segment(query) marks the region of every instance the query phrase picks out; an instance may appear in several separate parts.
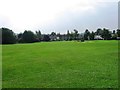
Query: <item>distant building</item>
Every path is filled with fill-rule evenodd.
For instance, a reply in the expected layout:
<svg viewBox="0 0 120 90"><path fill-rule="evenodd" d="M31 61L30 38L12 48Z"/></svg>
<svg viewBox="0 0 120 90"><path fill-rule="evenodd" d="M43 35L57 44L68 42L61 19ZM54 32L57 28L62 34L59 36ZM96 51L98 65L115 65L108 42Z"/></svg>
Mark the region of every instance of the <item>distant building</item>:
<svg viewBox="0 0 120 90"><path fill-rule="evenodd" d="M117 40L120 40L120 37L117 37Z"/></svg>
<svg viewBox="0 0 120 90"><path fill-rule="evenodd" d="M61 37L57 36L57 40L60 40L60 38Z"/></svg>
<svg viewBox="0 0 120 90"><path fill-rule="evenodd" d="M79 40L84 38L84 34L79 34L78 37Z"/></svg>
<svg viewBox="0 0 120 90"><path fill-rule="evenodd" d="M67 35L65 34L61 34L59 35L49 35L51 41L55 41L60 40L62 41L67 40Z"/></svg>
<svg viewBox="0 0 120 90"><path fill-rule="evenodd" d="M63 34L64 35L60 35L60 39L63 40L67 40L67 35Z"/></svg>
<svg viewBox="0 0 120 90"><path fill-rule="evenodd" d="M51 41L56 41L57 40L57 36L55 35L49 35Z"/></svg>
<svg viewBox="0 0 120 90"><path fill-rule="evenodd" d="M95 35L94 39L97 40L103 40L105 38L103 38L99 35Z"/></svg>

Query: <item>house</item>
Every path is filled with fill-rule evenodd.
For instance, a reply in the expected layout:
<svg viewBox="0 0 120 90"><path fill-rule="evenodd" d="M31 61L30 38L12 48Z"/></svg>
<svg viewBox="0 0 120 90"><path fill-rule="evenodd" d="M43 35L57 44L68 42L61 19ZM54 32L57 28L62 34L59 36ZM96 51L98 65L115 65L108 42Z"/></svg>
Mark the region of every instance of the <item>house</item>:
<svg viewBox="0 0 120 90"><path fill-rule="evenodd" d="M117 40L120 40L120 37L117 37Z"/></svg>
<svg viewBox="0 0 120 90"><path fill-rule="evenodd" d="M56 41L57 40L57 36L55 35L49 35L51 41Z"/></svg>
<svg viewBox="0 0 120 90"><path fill-rule="evenodd" d="M78 39L80 39L84 38L84 34L82 33L78 35Z"/></svg>
<svg viewBox="0 0 120 90"><path fill-rule="evenodd" d="M105 39L101 37L101 35L95 35L94 38L96 40L102 40Z"/></svg>
<svg viewBox="0 0 120 90"><path fill-rule="evenodd" d="M67 40L67 35L63 34L61 35L60 36L60 40Z"/></svg>

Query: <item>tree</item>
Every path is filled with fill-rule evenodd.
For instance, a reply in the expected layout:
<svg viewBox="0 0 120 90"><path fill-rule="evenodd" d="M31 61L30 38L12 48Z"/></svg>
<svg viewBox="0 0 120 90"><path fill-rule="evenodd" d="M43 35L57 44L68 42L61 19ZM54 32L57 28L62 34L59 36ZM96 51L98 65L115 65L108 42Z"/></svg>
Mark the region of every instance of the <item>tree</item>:
<svg viewBox="0 0 120 90"><path fill-rule="evenodd" d="M44 35L43 37L43 41L50 41L50 39L49 35Z"/></svg>
<svg viewBox="0 0 120 90"><path fill-rule="evenodd" d="M77 30L75 28L74 31L74 39L77 40L78 35L79 35Z"/></svg>
<svg viewBox="0 0 120 90"><path fill-rule="evenodd" d="M94 40L95 34L92 30L92 33L90 33L90 40Z"/></svg>
<svg viewBox="0 0 120 90"><path fill-rule="evenodd" d="M7 28L0 28L0 31L2 31L2 44L12 44L16 43L16 37L15 33L11 30Z"/></svg>
<svg viewBox="0 0 120 90"><path fill-rule="evenodd" d="M36 41L35 34L31 31L29 31L25 30L22 36L22 41L25 43L32 43Z"/></svg>
<svg viewBox="0 0 120 90"><path fill-rule="evenodd" d="M70 33L68 29L67 34L67 40L70 40Z"/></svg>
<svg viewBox="0 0 120 90"><path fill-rule="evenodd" d="M113 34L116 34L116 32L117 31L113 30Z"/></svg>
<svg viewBox="0 0 120 90"><path fill-rule="evenodd" d="M63 40L61 38L61 34L59 33L57 33L57 40L60 40L58 41Z"/></svg>
<svg viewBox="0 0 120 90"><path fill-rule="evenodd" d="M23 43L22 38L23 33L19 33L18 35L17 33L17 39L19 43Z"/></svg>
<svg viewBox="0 0 120 90"><path fill-rule="evenodd" d="M89 40L90 38L90 33L88 29L87 28L84 34L84 38L85 40Z"/></svg>
<svg viewBox="0 0 120 90"><path fill-rule="evenodd" d="M120 37L120 29L117 29L117 36Z"/></svg>
<svg viewBox="0 0 120 90"><path fill-rule="evenodd" d="M51 32L51 35L54 36L57 34L55 32Z"/></svg>
<svg viewBox="0 0 120 90"><path fill-rule="evenodd" d="M74 37L74 33L72 31L70 34L70 40L74 40L75 38Z"/></svg>
<svg viewBox="0 0 120 90"><path fill-rule="evenodd" d="M19 39L22 38L23 33L20 33L17 35Z"/></svg>
<svg viewBox="0 0 120 90"><path fill-rule="evenodd" d="M117 38L117 34L115 30L114 29L112 33L111 37L112 35L112 40L116 40Z"/></svg>
<svg viewBox="0 0 120 90"><path fill-rule="evenodd" d="M101 36L106 40L112 39L111 38L111 34L109 30L105 28L104 28Z"/></svg>
<svg viewBox="0 0 120 90"><path fill-rule="evenodd" d="M103 31L101 28L98 28L96 32L94 33L97 35L102 35Z"/></svg>
<svg viewBox="0 0 120 90"><path fill-rule="evenodd" d="M38 37L35 37L39 40L37 41L41 41L42 37L40 29L39 31L36 31L36 36Z"/></svg>
<svg viewBox="0 0 120 90"><path fill-rule="evenodd" d="M57 39L56 33L55 32L51 32L50 37L51 41L56 41Z"/></svg>

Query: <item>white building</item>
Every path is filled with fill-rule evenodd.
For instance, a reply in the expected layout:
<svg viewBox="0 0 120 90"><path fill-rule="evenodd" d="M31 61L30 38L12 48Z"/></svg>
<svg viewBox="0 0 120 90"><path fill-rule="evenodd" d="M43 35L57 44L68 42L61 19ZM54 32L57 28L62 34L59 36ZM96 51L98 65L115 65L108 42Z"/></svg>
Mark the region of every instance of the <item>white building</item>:
<svg viewBox="0 0 120 90"><path fill-rule="evenodd" d="M97 40L103 40L105 38L103 38L99 35L95 35L94 39Z"/></svg>

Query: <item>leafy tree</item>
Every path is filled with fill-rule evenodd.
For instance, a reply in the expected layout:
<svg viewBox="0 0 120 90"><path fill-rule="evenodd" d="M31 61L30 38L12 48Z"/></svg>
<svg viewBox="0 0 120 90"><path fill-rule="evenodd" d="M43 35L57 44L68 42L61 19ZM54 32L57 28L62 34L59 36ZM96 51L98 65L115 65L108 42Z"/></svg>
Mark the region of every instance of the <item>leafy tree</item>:
<svg viewBox="0 0 120 90"><path fill-rule="evenodd" d="M23 33L19 33L18 35L17 33L17 39L19 43L23 43L22 38Z"/></svg>
<svg viewBox="0 0 120 90"><path fill-rule="evenodd" d="M70 40L74 40L75 38L74 37L74 33L72 31L70 34Z"/></svg>
<svg viewBox="0 0 120 90"><path fill-rule="evenodd" d="M36 41L35 34L31 31L29 31L25 30L22 36L22 41L25 43L32 43Z"/></svg>
<svg viewBox="0 0 120 90"><path fill-rule="evenodd" d="M67 34L67 40L70 40L70 33L68 29Z"/></svg>
<svg viewBox="0 0 120 90"><path fill-rule="evenodd" d="M116 32L117 31L113 30L113 34L116 34Z"/></svg>
<svg viewBox="0 0 120 90"><path fill-rule="evenodd" d="M77 30L75 28L74 31L74 39L77 40L78 35L79 35Z"/></svg>
<svg viewBox="0 0 120 90"><path fill-rule="evenodd" d="M39 31L36 31L36 36L38 37L35 37L39 40L37 41L41 41L42 37L40 29Z"/></svg>
<svg viewBox="0 0 120 90"><path fill-rule="evenodd" d="M15 33L11 30L7 28L0 28L0 31L2 31L2 44L12 44L16 43L16 37Z"/></svg>
<svg viewBox="0 0 120 90"><path fill-rule="evenodd" d="M92 33L90 33L90 40L94 40L95 34L92 30Z"/></svg>
<svg viewBox="0 0 120 90"><path fill-rule="evenodd" d="M62 39L61 38L61 34L59 33L57 33L58 40L61 41Z"/></svg>
<svg viewBox="0 0 120 90"><path fill-rule="evenodd" d="M44 35L43 37L43 41L50 41L50 39L49 35Z"/></svg>
<svg viewBox="0 0 120 90"><path fill-rule="evenodd" d="M116 40L117 38L117 34L115 30L114 29L112 33L111 37L112 35L112 40Z"/></svg>
<svg viewBox="0 0 120 90"><path fill-rule="evenodd" d="M111 34L109 30L104 28L103 31L102 35L101 36L106 40L112 39L111 38Z"/></svg>
<svg viewBox="0 0 120 90"><path fill-rule="evenodd" d="M90 38L90 33L88 29L87 28L84 34L84 38L85 40L89 40Z"/></svg>
<svg viewBox="0 0 120 90"><path fill-rule="evenodd" d="M103 31L101 28L98 28L96 32L94 33L97 35L102 35Z"/></svg>
<svg viewBox="0 0 120 90"><path fill-rule="evenodd" d="M120 37L120 29L117 29L117 36Z"/></svg>
<svg viewBox="0 0 120 90"><path fill-rule="evenodd" d="M20 33L17 35L19 39L22 38L23 33Z"/></svg>
<svg viewBox="0 0 120 90"><path fill-rule="evenodd" d="M51 32L51 35L54 36L57 34L55 32Z"/></svg>
<svg viewBox="0 0 120 90"><path fill-rule="evenodd" d="M55 32L51 32L50 37L50 38L52 41L56 41L57 39L56 33Z"/></svg>

